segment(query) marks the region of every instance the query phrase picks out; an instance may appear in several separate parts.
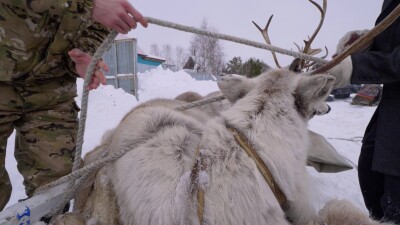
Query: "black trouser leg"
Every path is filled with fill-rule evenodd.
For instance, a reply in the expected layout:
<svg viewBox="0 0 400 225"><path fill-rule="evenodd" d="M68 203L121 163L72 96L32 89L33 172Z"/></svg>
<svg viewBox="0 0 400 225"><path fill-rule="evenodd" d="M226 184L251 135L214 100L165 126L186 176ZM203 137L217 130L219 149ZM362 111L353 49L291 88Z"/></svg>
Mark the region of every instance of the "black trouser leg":
<svg viewBox="0 0 400 225"><path fill-rule="evenodd" d="M385 221L389 221L398 224L400 224L400 177L391 176L389 175L385 175L384 178L385 178L384 193L384 194L381 199L381 203L384 215L383 217Z"/></svg>
<svg viewBox="0 0 400 225"><path fill-rule="evenodd" d="M381 205L381 199L384 193L384 175L378 172L372 171L372 164L374 152L374 141L364 140L361 151L358 164L358 173L360 186L366 207L369 211L371 217L375 219L380 220L384 215Z"/></svg>

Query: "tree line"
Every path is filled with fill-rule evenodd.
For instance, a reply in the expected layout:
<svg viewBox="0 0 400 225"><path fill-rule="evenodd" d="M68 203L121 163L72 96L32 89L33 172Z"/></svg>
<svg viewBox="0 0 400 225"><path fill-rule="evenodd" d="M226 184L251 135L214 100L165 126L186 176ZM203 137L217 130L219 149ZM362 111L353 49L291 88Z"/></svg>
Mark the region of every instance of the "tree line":
<svg viewBox="0 0 400 225"><path fill-rule="evenodd" d="M183 69L190 58L193 60L196 65L194 69L200 72L214 75L229 74L238 74L252 77L258 75L270 67L260 59L251 58L244 62L242 60L240 56L234 57L226 63L224 51L219 39L211 37L194 34L191 40L189 48L185 50L181 45L174 48L169 44L165 44L161 48L155 43L150 46L150 54L157 56L162 57L166 60L165 65L173 66L177 69ZM202 20L200 28L211 31L215 31L217 30L209 25L206 19Z"/></svg>

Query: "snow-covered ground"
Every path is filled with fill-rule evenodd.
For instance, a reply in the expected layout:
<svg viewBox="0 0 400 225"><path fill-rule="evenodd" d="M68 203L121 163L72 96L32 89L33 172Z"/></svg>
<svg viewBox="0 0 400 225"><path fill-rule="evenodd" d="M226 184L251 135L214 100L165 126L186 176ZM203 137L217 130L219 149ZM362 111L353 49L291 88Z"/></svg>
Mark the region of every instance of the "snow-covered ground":
<svg viewBox="0 0 400 225"><path fill-rule="evenodd" d="M115 127L127 112L139 103L155 98L173 98L183 92L188 91L192 91L197 92L202 95L218 90L216 82L210 81L196 81L183 71L173 72L159 68L146 73L139 74L139 102L131 95L126 93L121 89L116 89L111 86L101 86L97 90L91 91L89 98L88 115L84 140L83 153L87 152L94 148L100 141L103 133L107 130ZM325 136L334 147L343 155L356 165L361 145L360 141L368 122L376 107L364 107L351 105L348 100L338 100L330 103L332 110L329 114L320 117L316 117L310 121L309 128ZM365 210L361 194L358 183L357 170L353 169L345 172L330 174L317 172L312 168L308 168L311 174L317 191L315 195L317 199L315 203L317 207L321 207L326 201L333 198L344 199L348 199L361 208ZM14 141L14 133L8 141L6 164L7 169L12 179L13 191L11 199L8 205L16 203L20 199L25 198L24 189L22 183L22 177L19 175L13 155ZM83 81L79 79L78 84L79 95L82 89ZM81 98L78 95L77 100L79 106Z"/></svg>

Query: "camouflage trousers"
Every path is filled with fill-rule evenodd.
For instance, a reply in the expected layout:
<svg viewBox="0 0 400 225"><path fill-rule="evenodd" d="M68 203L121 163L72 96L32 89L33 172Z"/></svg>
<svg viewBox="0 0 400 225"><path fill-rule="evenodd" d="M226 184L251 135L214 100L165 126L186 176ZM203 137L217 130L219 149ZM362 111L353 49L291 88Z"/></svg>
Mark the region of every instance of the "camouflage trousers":
<svg viewBox="0 0 400 225"><path fill-rule="evenodd" d="M5 166L5 161L7 140L15 128L16 135L14 155L17 161L17 166L24 179L25 190L28 197L32 196L36 188L42 186L71 172L75 149L75 141L78 125L77 118L79 109L74 100L76 93L76 87L75 78L66 76L61 78L53 79L49 80L44 83L38 83L26 85L19 85L4 83L0 82L0 200L0 211L3 209L9 200L12 189L9 176Z"/></svg>

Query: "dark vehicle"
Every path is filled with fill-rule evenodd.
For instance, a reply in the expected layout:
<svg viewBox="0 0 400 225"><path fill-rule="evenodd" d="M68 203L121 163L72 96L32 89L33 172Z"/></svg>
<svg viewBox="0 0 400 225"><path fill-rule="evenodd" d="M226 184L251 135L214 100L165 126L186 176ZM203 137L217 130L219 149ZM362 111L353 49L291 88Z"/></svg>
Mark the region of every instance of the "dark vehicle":
<svg viewBox="0 0 400 225"><path fill-rule="evenodd" d="M342 88L339 88L332 90L331 94L333 95L335 99L345 99L350 97L350 93L351 95L353 92L351 85L348 85Z"/></svg>

